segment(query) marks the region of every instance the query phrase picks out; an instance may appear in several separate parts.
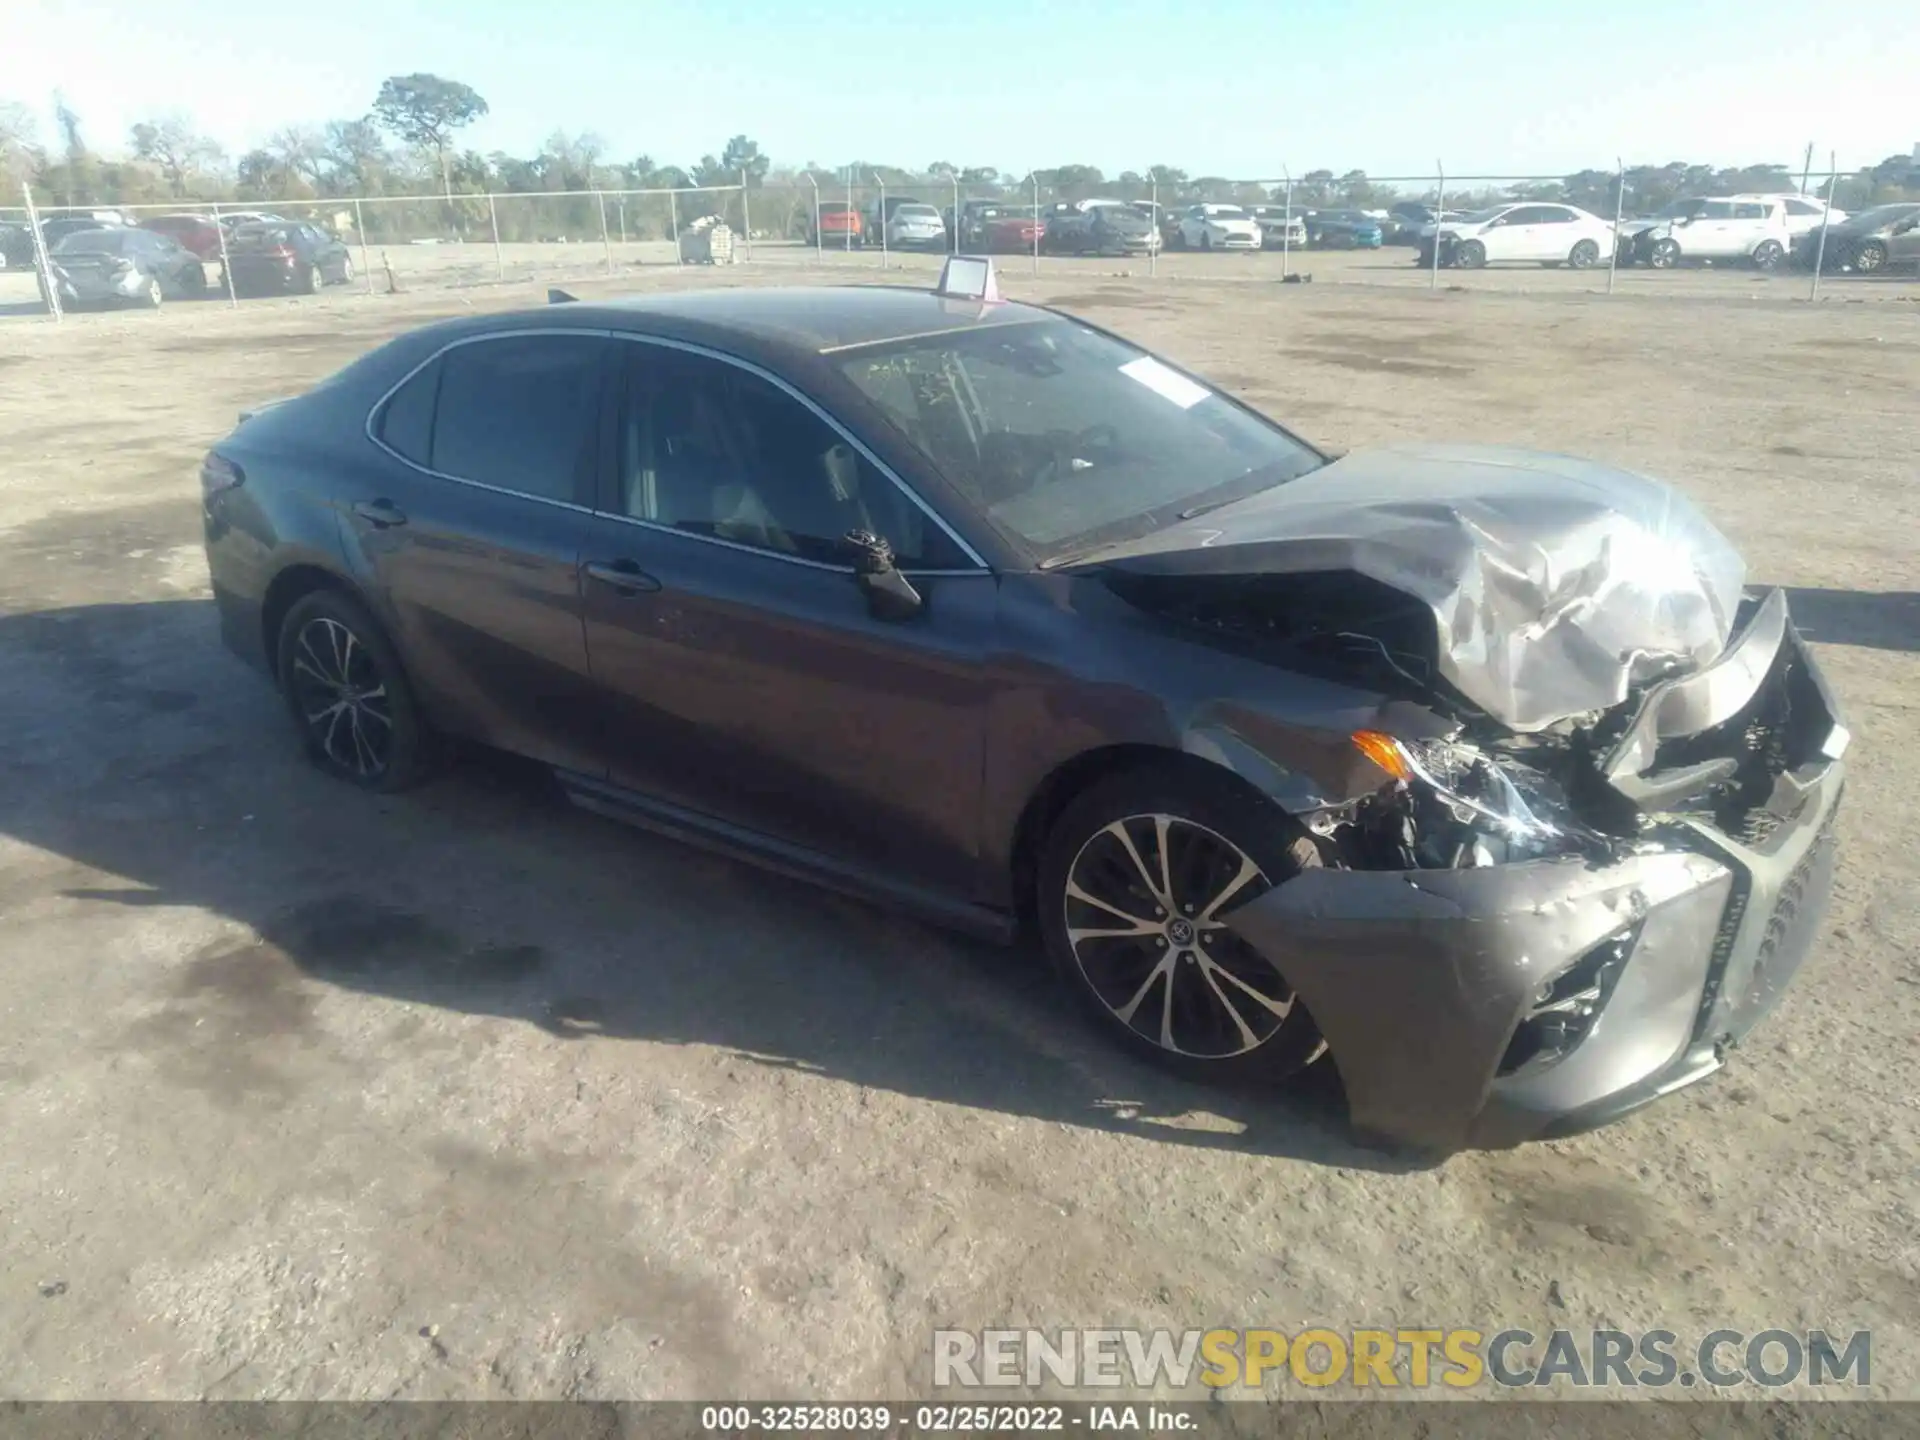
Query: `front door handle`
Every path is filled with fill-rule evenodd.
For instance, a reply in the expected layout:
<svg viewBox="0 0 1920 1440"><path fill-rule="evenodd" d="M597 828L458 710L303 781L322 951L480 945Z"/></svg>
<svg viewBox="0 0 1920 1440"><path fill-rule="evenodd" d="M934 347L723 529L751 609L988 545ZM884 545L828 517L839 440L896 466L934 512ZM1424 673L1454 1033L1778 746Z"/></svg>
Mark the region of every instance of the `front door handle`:
<svg viewBox="0 0 1920 1440"><path fill-rule="evenodd" d="M354 514L379 529L390 528L406 524L407 516L391 500L377 499L372 501L356 502L352 507Z"/></svg>
<svg viewBox="0 0 1920 1440"><path fill-rule="evenodd" d="M644 571L634 561L624 559L610 562L589 562L583 567L587 576L612 588L619 594L628 596L659 591L662 587L660 581Z"/></svg>

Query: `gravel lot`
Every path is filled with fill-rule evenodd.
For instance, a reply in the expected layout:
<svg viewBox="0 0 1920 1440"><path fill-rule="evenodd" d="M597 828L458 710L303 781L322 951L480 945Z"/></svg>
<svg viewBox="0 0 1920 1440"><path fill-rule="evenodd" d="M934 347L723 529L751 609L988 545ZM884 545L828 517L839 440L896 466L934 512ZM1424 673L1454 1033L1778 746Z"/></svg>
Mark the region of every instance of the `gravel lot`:
<svg viewBox="0 0 1920 1440"><path fill-rule="evenodd" d="M1745 549L1755 581L1787 585L1857 731L1836 906L1824 942L1785 1005L1717 1079L1597 1135L1412 1169L1347 1141L1330 1075L1270 1100L1208 1092L1143 1069L1073 1021L1032 954L995 952L572 812L521 766L476 758L425 791L389 800L327 784L302 763L272 694L218 646L199 544L195 462L244 404L304 387L390 334L435 315L537 302L540 284L446 288L493 265L449 250L393 257L406 294L357 294L0 324L0 965L0 1397L909 1397L930 1385L929 1330L942 1325L1370 1326L1873 1329L1874 1393L1920 1399L1920 905L1909 877L1920 842L1920 465L1920 316L1903 285L1835 285L1836 304L1802 305L1805 277L1630 274L1610 301L1601 275L1483 271L1432 297L1404 253L1309 258L1316 285L1275 286L1278 257L1169 257L1154 283L1111 262L1007 269L1008 290L1084 312L1174 356L1337 449L1410 438L1511 442L1587 454L1678 480ZM765 248L756 266L699 274L651 265L619 283L670 286L804 276L805 254ZM9 276L0 309L25 310L32 285ZM514 275L566 259L515 252Z"/></svg>

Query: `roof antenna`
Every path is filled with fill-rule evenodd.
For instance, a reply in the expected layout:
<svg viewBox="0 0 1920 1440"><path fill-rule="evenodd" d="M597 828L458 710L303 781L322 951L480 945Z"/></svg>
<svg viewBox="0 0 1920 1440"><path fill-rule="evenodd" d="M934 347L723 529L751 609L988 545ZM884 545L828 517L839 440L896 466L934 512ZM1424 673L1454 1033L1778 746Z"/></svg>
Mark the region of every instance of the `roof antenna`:
<svg viewBox="0 0 1920 1440"><path fill-rule="evenodd" d="M563 290L556 288L549 288L547 292L547 302L550 304L577 303L577 297Z"/></svg>

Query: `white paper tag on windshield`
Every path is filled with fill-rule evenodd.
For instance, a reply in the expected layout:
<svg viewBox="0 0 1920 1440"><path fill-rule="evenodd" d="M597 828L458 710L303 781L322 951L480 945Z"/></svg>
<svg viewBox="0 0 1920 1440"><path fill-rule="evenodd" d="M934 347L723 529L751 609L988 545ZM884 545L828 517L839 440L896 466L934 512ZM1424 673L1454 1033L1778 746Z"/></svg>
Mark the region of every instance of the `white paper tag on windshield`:
<svg viewBox="0 0 1920 1440"><path fill-rule="evenodd" d="M1170 401L1183 410L1190 408L1209 396L1207 389L1166 366L1151 356L1144 356L1119 367L1120 372Z"/></svg>

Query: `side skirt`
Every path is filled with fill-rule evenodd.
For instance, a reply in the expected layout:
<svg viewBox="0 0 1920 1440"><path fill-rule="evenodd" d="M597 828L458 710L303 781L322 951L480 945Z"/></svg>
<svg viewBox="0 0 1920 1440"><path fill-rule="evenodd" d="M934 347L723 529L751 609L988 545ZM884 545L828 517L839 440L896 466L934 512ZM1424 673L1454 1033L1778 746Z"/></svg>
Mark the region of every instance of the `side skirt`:
<svg viewBox="0 0 1920 1440"><path fill-rule="evenodd" d="M1011 945L1018 929L1012 914L959 900L832 857L577 772L556 768L554 774L572 803L589 812L890 909L997 944Z"/></svg>

